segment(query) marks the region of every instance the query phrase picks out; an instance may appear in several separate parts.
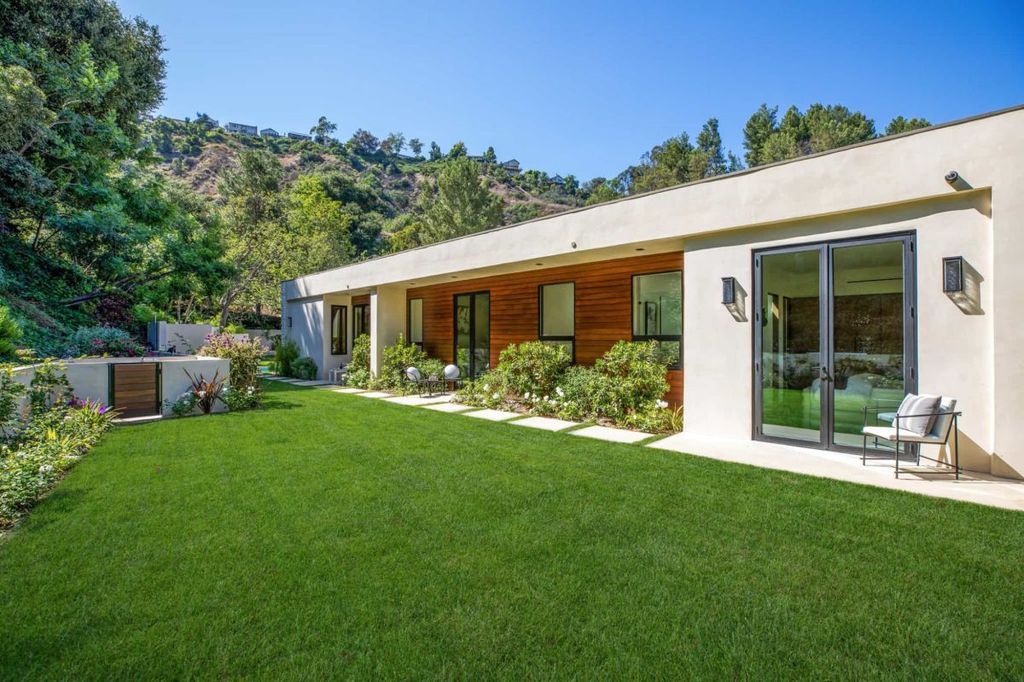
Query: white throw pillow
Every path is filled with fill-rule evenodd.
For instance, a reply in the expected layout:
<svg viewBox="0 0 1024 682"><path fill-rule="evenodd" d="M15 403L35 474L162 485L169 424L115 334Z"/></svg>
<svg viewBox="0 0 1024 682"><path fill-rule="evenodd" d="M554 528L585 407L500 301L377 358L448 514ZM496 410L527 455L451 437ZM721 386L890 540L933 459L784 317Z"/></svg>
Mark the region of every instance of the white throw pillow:
<svg viewBox="0 0 1024 682"><path fill-rule="evenodd" d="M902 431L907 431L918 436L923 436L929 432L935 420L934 413L938 410L941 397L933 395L923 395L907 394L901 403L897 412L898 418L893 420L892 425Z"/></svg>

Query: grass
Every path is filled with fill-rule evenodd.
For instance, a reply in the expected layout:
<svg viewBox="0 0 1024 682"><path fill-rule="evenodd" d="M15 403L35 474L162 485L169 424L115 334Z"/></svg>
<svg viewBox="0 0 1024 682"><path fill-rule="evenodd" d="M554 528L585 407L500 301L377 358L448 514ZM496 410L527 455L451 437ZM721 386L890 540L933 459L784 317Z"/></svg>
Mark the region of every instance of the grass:
<svg viewBox="0 0 1024 682"><path fill-rule="evenodd" d="M323 391L276 385L266 410L154 423L114 430L0 547L0 678L293 678L348 677L583 678L1013 678L1024 669L1024 561L1024 514L487 422Z"/></svg>

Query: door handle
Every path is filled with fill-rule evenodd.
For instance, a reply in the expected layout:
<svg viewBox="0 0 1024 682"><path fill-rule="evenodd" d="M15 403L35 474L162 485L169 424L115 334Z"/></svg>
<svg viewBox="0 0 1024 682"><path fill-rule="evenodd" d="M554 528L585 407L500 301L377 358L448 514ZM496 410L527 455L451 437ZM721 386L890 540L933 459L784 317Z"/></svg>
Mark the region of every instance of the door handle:
<svg viewBox="0 0 1024 682"><path fill-rule="evenodd" d="M820 372L819 376L821 380L826 381L833 381L833 377L829 372L826 366L820 366Z"/></svg>

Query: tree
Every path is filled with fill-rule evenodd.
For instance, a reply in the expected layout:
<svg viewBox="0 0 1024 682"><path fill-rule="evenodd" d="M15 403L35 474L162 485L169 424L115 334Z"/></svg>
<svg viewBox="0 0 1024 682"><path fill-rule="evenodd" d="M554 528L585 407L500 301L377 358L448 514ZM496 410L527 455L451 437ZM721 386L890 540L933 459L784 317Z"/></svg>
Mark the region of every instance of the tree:
<svg viewBox="0 0 1024 682"><path fill-rule="evenodd" d="M432 141L430 147L429 155L429 159L432 161L440 160L443 156L441 149L438 144L434 141Z"/></svg>
<svg viewBox="0 0 1024 682"><path fill-rule="evenodd" d="M227 242L227 256L235 269L235 273L219 300L221 326L226 325L231 308L237 299L264 284L277 283L273 280L274 264L284 259L288 245L282 218L283 201L281 186L284 171L277 157L260 150L245 150L240 156L238 168L225 174L220 186L220 192L226 203L224 212Z"/></svg>
<svg viewBox="0 0 1024 682"><path fill-rule="evenodd" d="M288 192L286 219L289 227L284 236L290 242L286 258L278 264L277 282L307 273L338 266L351 261L353 254L350 232L353 219L342 203L328 194L324 175L308 174L299 177Z"/></svg>
<svg viewBox="0 0 1024 682"><path fill-rule="evenodd" d="M320 116L317 123L310 130L310 134L313 138L314 142L321 145L326 145L331 140L331 136L337 129L337 125L329 120L324 116Z"/></svg>
<svg viewBox="0 0 1024 682"><path fill-rule="evenodd" d="M885 136L894 135L918 129L929 127L932 125L929 121L923 118L913 118L907 119L902 116L895 116L885 128Z"/></svg>
<svg viewBox="0 0 1024 682"><path fill-rule="evenodd" d="M603 182L595 186L590 190L589 195L585 203L588 206L594 205L620 198L620 194L606 182Z"/></svg>
<svg viewBox="0 0 1024 682"><path fill-rule="evenodd" d="M574 196L579 191L580 187L578 180L574 175L572 174L565 176L562 187L565 193Z"/></svg>
<svg viewBox="0 0 1024 682"><path fill-rule="evenodd" d="M745 158L748 166L755 166L765 163L760 157L761 151L769 137L778 130L777 115L778 107L769 107L763 103L750 117L747 121L744 128L744 148L746 149Z"/></svg>
<svg viewBox="0 0 1024 682"><path fill-rule="evenodd" d="M462 141L458 141L451 148L447 156L448 159L454 159L467 156L467 150L466 146Z"/></svg>
<svg viewBox="0 0 1024 682"><path fill-rule="evenodd" d="M367 156L374 154L380 149L380 141L373 135L367 131L359 128L352 136L346 144L352 152L360 155Z"/></svg>
<svg viewBox="0 0 1024 682"><path fill-rule="evenodd" d="M476 232L498 226L502 218L502 200L487 188L486 179L480 177L478 164L464 156L447 160L438 175L436 189L429 187L421 194L421 207L424 212L424 223L420 236L423 243L432 243Z"/></svg>
<svg viewBox="0 0 1024 682"><path fill-rule="evenodd" d="M419 138L412 138L409 142L409 147L412 152L415 156L419 157L421 153L423 148L423 144Z"/></svg>
<svg viewBox="0 0 1024 682"><path fill-rule="evenodd" d="M710 118L703 126L696 139L697 144L691 155L687 180L696 180L723 174L726 170L726 163L720 134L718 128L718 119Z"/></svg>
<svg viewBox="0 0 1024 682"><path fill-rule="evenodd" d="M384 140L380 146L381 151L386 155L391 156L400 154L405 145L405 138L403 134L399 132L391 132Z"/></svg>
<svg viewBox="0 0 1024 682"><path fill-rule="evenodd" d="M496 153L493 146L488 146L486 150L483 155L483 158L486 163L493 164L497 164L497 158Z"/></svg>
<svg viewBox="0 0 1024 682"><path fill-rule="evenodd" d="M216 126L213 119L207 114L198 111L194 123L201 132L208 132L213 130Z"/></svg>

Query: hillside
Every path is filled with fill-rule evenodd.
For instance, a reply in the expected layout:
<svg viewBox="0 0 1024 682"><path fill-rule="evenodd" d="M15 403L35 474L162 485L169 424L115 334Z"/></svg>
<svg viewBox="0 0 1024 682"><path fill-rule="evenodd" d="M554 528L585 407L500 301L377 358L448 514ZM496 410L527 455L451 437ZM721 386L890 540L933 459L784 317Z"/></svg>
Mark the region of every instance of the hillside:
<svg viewBox="0 0 1024 682"><path fill-rule="evenodd" d="M147 123L144 130L159 155L158 172L182 181L196 192L212 199L218 197L218 184L225 171L237 167L240 153L246 149L260 149L275 154L285 170L285 182L293 182L303 174L336 172L349 177L355 186L368 190L373 196L364 209L374 211L388 220L415 209L425 178L434 177L444 161L466 151L460 143L450 152L432 160L422 155L388 153L375 145L372 151L354 148L353 142L344 143L331 139L322 145L310 140L295 140L284 137L270 138L228 132L201 117L194 122L158 117ZM588 196L571 177L566 180L540 171L511 172L495 159L488 163L483 156L470 156L479 162L481 175L485 179L489 190L500 197L503 203L502 224L509 224L564 211L583 204Z"/></svg>

